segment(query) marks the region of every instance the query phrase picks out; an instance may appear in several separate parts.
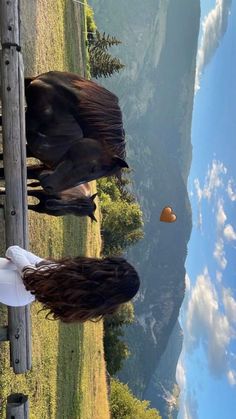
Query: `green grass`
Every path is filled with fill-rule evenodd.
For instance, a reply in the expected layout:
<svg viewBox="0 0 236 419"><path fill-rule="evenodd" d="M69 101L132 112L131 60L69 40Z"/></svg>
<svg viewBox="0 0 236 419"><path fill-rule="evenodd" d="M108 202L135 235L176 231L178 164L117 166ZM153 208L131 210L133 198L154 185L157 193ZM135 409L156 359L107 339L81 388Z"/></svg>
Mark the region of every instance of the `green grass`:
<svg viewBox="0 0 236 419"><path fill-rule="evenodd" d="M31 308L32 326L32 370L25 374L15 375L10 367L9 358L9 343L0 343L0 418L4 418L6 397L13 392L21 392L29 395L30 419L78 419L108 419L109 415L103 348L103 322L96 323L88 322L83 325L64 325L59 322L46 320L44 312L39 312L41 306L37 303L33 303ZM26 75L34 75L51 70L68 70L83 74L86 70L86 53L84 40L85 22L83 10L70 0L22 0L22 39L25 68ZM87 218L66 217L58 218L29 212L29 227L30 249L43 257L55 257L79 255L99 256L101 249L100 226L100 213L97 209L96 217L99 223L93 223ZM5 253L4 225L4 219L2 211L0 217L0 255ZM1 325L7 324L6 307L0 306ZM93 181L93 190L97 186Z"/></svg>

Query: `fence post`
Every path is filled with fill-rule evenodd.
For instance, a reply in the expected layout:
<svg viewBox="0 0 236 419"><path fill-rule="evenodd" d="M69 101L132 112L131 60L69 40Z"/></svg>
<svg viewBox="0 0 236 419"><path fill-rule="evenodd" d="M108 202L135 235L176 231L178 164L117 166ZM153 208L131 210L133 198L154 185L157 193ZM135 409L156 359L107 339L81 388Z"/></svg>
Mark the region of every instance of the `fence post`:
<svg viewBox="0 0 236 419"><path fill-rule="evenodd" d="M19 393L14 393L7 397L6 419L27 419L29 418L29 414L28 397L23 394Z"/></svg>
<svg viewBox="0 0 236 419"><path fill-rule="evenodd" d="M20 0L0 0L0 16L1 38L2 49L1 54L1 77L2 99L2 127L5 181L6 193L5 219L6 229L6 246L17 244L24 248L28 248L27 215L27 197L25 129L24 92L24 76L23 63L21 51L20 32ZM8 335L10 340L11 362L15 373L22 373L31 368L31 330L29 308L30 307L8 308Z"/></svg>

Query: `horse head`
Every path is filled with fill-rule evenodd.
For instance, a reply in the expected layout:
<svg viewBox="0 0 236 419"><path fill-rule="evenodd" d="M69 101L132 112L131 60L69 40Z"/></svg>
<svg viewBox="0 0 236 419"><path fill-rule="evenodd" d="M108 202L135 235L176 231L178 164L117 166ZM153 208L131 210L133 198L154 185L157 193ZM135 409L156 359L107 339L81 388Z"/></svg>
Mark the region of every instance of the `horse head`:
<svg viewBox="0 0 236 419"><path fill-rule="evenodd" d="M51 198L49 194L45 202L45 209L47 214L47 210L57 212L61 214L59 215L64 215L69 214L81 217L84 216L89 216L92 221L97 221L94 213L96 209L96 205L94 200L97 195L97 193L89 197L81 197L76 199L72 199L64 200L56 198Z"/></svg>

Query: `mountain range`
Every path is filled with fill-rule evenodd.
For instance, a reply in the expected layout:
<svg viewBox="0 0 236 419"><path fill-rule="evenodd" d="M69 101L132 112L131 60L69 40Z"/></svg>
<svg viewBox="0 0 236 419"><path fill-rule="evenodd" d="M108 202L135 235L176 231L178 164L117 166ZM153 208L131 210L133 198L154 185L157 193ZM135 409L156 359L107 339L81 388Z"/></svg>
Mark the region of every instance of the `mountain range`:
<svg viewBox="0 0 236 419"><path fill-rule="evenodd" d="M140 292L135 301L136 322L125 331L125 339L128 343L131 355L118 375L121 380L128 384L139 398L151 400L151 407L158 407L164 419L168 417L171 399L166 396L176 392L175 369L181 349L182 337L178 322L179 311L184 297L185 287L185 262L192 225L191 209L187 189L187 183L192 159L191 130L197 50L200 19L200 0L131 0L90 0L95 12L95 18L99 31L109 33L123 42L109 51L126 65L124 70L108 79L99 79L99 82L118 95L123 113L127 144L127 160L132 169L133 189L140 204L144 215L144 238L137 244L128 250L127 256L129 260L138 270L142 283ZM160 223L160 214L164 206L171 206L178 219L173 223ZM172 413L172 418L178 414L176 409ZM168 344L171 340L171 350L168 351Z"/></svg>

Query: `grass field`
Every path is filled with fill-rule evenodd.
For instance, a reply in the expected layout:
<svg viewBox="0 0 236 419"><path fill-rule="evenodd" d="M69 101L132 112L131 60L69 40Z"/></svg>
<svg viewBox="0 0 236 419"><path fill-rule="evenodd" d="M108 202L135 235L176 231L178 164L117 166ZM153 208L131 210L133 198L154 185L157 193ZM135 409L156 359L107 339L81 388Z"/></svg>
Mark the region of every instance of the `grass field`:
<svg viewBox="0 0 236 419"><path fill-rule="evenodd" d="M32 314L32 337L33 345L32 349L33 369L26 374L14 375L9 365L9 350L8 343L0 343L0 418L5 418L5 405L6 397L12 392L22 392L29 395L31 419L45 419L49 418L62 419L109 419L109 408L108 403L102 340L103 332L103 326L102 322L95 323L89 322L83 325L63 325L58 322L45 320L45 312L38 313L41 305L34 303L31 310ZM25 68L25 72L28 76L51 70L68 70L84 74L86 66L85 59L84 34L85 30L84 17L81 6L68 0L22 0L23 40L23 49ZM49 256L58 257L63 256L84 255L99 256L101 247L100 230L100 215L98 210L96 216L98 223L91 223L90 219L80 219L73 217L54 218L29 212L29 225L30 247L33 251L43 257ZM1 238L0 247L1 255L5 253L4 230L4 215L0 212L0 232ZM6 308L2 306L0 310L1 325L6 324ZM93 187L95 191L96 186L94 181Z"/></svg>

